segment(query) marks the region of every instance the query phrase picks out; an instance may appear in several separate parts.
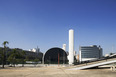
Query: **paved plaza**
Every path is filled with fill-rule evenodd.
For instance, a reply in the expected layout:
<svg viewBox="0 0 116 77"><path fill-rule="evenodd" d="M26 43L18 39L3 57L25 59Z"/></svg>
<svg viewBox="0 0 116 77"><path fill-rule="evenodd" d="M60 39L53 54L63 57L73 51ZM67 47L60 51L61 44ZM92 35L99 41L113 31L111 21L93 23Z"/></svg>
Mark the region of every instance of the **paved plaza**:
<svg viewBox="0 0 116 77"><path fill-rule="evenodd" d="M47 67L43 66L45 67L7 67L4 69L0 69L0 77L116 77L116 73L115 71L111 71L109 68L105 69L95 69L79 70L68 70L68 67L52 66L45 66Z"/></svg>

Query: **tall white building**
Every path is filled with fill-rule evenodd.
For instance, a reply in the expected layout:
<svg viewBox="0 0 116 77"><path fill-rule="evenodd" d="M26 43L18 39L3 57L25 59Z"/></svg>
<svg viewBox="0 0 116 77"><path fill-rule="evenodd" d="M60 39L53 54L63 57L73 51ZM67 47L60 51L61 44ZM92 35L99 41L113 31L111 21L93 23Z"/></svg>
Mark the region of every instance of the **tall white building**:
<svg viewBox="0 0 116 77"><path fill-rule="evenodd" d="M69 57L68 55L69 63L70 65L74 63L74 32L71 28L69 31Z"/></svg>

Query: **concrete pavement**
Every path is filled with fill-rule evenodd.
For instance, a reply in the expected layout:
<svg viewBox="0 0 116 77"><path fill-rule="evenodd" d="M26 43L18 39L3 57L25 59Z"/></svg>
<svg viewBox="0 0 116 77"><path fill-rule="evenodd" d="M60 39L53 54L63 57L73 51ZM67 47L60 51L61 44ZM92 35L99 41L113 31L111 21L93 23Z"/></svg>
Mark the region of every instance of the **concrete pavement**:
<svg viewBox="0 0 116 77"><path fill-rule="evenodd" d="M110 69L95 69L81 70L67 70L65 66L65 70L64 67L52 66L48 66L46 67L8 67L4 69L0 69L0 77L114 77L116 76L116 72L112 72Z"/></svg>

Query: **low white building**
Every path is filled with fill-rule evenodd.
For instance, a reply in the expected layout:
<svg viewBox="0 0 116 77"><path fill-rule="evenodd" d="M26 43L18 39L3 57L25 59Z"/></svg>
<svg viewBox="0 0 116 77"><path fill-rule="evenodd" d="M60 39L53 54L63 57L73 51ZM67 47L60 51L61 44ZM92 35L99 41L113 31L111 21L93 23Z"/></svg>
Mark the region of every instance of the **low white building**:
<svg viewBox="0 0 116 77"><path fill-rule="evenodd" d="M66 50L66 44L63 44L62 50L63 49L65 52Z"/></svg>

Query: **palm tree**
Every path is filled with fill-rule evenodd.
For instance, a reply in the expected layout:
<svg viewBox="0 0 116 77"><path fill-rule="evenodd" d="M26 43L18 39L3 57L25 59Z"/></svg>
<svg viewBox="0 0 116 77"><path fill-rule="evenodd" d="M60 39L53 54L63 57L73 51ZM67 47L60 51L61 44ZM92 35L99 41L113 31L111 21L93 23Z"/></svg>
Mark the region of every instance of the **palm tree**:
<svg viewBox="0 0 116 77"><path fill-rule="evenodd" d="M2 44L4 47L2 57L2 68L4 68L5 60L6 62L5 58L5 54L7 46L6 45L10 43L8 41L4 41Z"/></svg>

